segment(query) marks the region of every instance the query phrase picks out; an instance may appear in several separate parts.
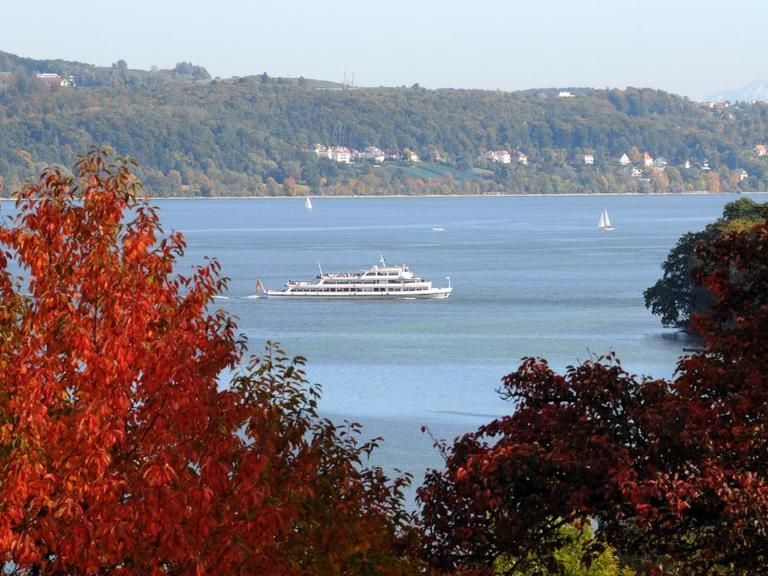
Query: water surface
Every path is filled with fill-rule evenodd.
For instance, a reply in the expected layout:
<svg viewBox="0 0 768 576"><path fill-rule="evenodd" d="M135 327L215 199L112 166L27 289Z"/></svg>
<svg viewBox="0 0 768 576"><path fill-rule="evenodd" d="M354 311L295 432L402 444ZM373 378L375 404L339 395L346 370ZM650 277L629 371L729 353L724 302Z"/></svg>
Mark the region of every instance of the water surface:
<svg viewBox="0 0 768 576"><path fill-rule="evenodd" d="M441 464L430 438L419 431L424 423L438 436L450 438L511 410L496 394L502 376L516 368L523 356L543 356L558 370L585 359L615 351L628 371L658 377L670 377L687 339L664 327L644 308L642 292L660 277L660 265L683 232L699 230L721 215L724 204L737 198L733 195L386 198L313 199L313 211L303 211L304 199L158 200L165 229L183 230L189 245L184 265L215 256L231 281L226 298L217 301L235 316L256 354L267 340L279 341L289 353L307 356L309 379L323 385L321 409L326 416L363 422L369 434L385 436L385 444L376 457L378 463L413 472L419 480L425 467ZM353 271L376 264L382 254L391 263L407 263L414 272L444 286L449 275L455 291L447 301L292 301L253 299L257 278L269 287L278 287L289 279L312 279L320 263L325 271ZM616 230L603 233L596 228L602 208L606 207ZM752 195L757 201L766 201L766 195Z"/></svg>

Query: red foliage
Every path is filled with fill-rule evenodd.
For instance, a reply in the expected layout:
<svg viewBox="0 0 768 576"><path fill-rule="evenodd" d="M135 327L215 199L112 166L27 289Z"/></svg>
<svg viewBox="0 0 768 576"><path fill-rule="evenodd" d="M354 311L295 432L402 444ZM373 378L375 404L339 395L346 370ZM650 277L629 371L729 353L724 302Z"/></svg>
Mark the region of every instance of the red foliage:
<svg viewBox="0 0 768 576"><path fill-rule="evenodd" d="M766 573L768 562L768 258L768 222L748 232L725 236L699 255L703 264L695 278L718 298L708 315L694 318L693 323L706 344L706 351L681 359L673 381L642 379L626 373L612 356L569 368L564 376L554 373L543 360L526 359L518 370L504 378L504 395L515 403L515 412L455 441L443 471L431 471L419 492L426 530L423 554L438 568L448 570L460 567L490 568L497 557L545 556L559 545L557 525L562 521L590 520L598 526L597 537L652 574L673 570L704 574L720 568L750 574Z"/></svg>
<svg viewBox="0 0 768 576"><path fill-rule="evenodd" d="M17 200L18 215L0 228L0 513L0 572L26 574L282 574L372 572L397 575L410 569L399 548L408 530L408 518L400 509L403 478L390 483L379 470L364 468L361 460L370 447L316 416L317 391L306 387L300 359L289 363L276 348L223 389L218 376L237 365L245 348L230 317L221 311L208 313L214 295L225 287L215 260L196 268L189 277L173 275L174 264L184 251L184 239L177 232L164 239L155 210L140 199L129 161L111 163L107 152L94 151L78 163L76 180L49 169L38 184L23 189ZM11 272L14 259L25 276L15 280Z"/></svg>

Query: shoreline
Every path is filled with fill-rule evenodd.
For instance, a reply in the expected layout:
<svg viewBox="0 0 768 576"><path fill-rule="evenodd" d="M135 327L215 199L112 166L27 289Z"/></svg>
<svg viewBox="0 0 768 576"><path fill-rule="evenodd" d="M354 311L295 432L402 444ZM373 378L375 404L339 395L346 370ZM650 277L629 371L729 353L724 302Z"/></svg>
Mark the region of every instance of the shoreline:
<svg viewBox="0 0 768 576"><path fill-rule="evenodd" d="M688 192L628 193L589 193L535 194L513 193L485 194L425 194L415 195L393 194L369 195L319 195L273 196L148 196L148 200L299 200L303 200L309 197L313 199L372 199L383 198L406 199L437 198L502 198L506 197L521 198L529 197L534 198L589 197L617 197L626 196L639 197L690 196L727 195L739 196L744 195L764 195L768 192L726 192L688 191Z"/></svg>
<svg viewBox="0 0 768 576"><path fill-rule="evenodd" d="M654 197L677 196L707 196L726 195L737 196L768 195L768 191L728 192L691 191L685 192L665 192L643 193L636 192L592 193L535 194L515 193L480 194L421 194L417 195L395 194L367 195L317 195L277 196L146 196L149 201L166 200L180 201L185 200L195 201L210 200L303 200L309 198L322 200L347 199L402 199L443 198L551 198L574 197ZM15 198L3 197L0 201L5 202L15 202Z"/></svg>

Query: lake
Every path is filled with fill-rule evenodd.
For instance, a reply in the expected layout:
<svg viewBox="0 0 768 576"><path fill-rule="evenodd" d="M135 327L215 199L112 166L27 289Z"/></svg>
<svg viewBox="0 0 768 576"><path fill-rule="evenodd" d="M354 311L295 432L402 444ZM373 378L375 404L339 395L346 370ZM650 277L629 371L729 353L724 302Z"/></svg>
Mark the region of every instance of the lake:
<svg viewBox="0 0 768 576"><path fill-rule="evenodd" d="M644 307L642 292L661 276L660 265L683 232L700 230L721 215L723 206L739 196L722 195L358 198L315 198L312 212L303 211L304 199L157 200L164 229L183 231L189 246L180 271L208 256L217 258L230 281L228 293L216 302L236 317L253 353L261 352L266 340L277 340L290 355L306 355L308 379L323 385L322 415L364 423L366 435L384 436L384 444L373 456L377 465L412 472L418 485L426 467L441 466L440 456L420 427L427 424L435 437L450 439L512 409L496 395L502 376L516 369L524 356L542 356L557 370L613 350L629 372L670 378L687 339L660 324ZM253 299L258 278L268 287L279 288L287 279L313 279L320 263L324 271L354 271L375 265L383 255L389 263L407 263L413 272L443 286L448 276L455 291L447 301L298 301ZM601 209L606 208L616 229L608 233L597 229ZM766 194L753 194L756 201L768 201Z"/></svg>

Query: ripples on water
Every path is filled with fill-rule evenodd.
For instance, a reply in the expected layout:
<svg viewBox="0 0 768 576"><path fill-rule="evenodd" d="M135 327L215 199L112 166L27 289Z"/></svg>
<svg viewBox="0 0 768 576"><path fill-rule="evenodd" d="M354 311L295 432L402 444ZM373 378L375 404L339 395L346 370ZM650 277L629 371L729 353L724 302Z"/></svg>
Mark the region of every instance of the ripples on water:
<svg viewBox="0 0 768 576"><path fill-rule="evenodd" d="M165 230L183 230L189 245L185 263L201 262L204 256L216 257L231 280L228 294L216 302L239 318L239 327L249 338L252 352L260 352L266 340L278 340L289 353L307 356L309 379L323 384L322 410L333 417L364 422L368 434L386 438L376 462L415 473L418 482L425 467L441 465L430 438L418 430L426 423L436 436L451 438L511 409L495 394L503 375L514 370L523 356L543 356L557 369L614 350L629 372L669 378L687 340L662 326L643 306L642 292L661 275L660 265L683 232L699 230L721 215L723 205L737 197L732 195L670 196L315 199L313 212L304 212L302 199L158 201ZM311 279L317 272L318 260L326 271L351 271L375 265L382 254L392 263L408 263L414 272L444 286L449 275L455 290L448 301L328 302L269 300L254 297L257 278L274 288L291 279ZM616 228L607 234L596 229L601 208L606 207Z"/></svg>

